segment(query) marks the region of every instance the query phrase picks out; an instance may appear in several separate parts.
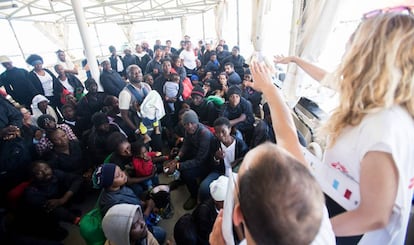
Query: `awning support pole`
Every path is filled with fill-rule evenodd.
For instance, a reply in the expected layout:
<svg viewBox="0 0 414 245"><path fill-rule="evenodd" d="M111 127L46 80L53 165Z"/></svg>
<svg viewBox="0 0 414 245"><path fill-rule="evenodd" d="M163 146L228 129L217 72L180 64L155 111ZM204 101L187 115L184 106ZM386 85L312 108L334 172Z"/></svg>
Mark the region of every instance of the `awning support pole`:
<svg viewBox="0 0 414 245"><path fill-rule="evenodd" d="M99 80L100 75L98 65L96 61L96 57L88 30L88 26L87 25L81 0L71 0L73 9L78 27L81 37L86 55L88 65L89 65L92 77L94 78L98 85L98 91L102 91L103 89Z"/></svg>
<svg viewBox="0 0 414 245"><path fill-rule="evenodd" d="M25 55L24 53L20 42L18 38L14 28L9 18L8 21L10 27L12 31L14 36L17 43L22 56L25 61L26 59Z"/></svg>

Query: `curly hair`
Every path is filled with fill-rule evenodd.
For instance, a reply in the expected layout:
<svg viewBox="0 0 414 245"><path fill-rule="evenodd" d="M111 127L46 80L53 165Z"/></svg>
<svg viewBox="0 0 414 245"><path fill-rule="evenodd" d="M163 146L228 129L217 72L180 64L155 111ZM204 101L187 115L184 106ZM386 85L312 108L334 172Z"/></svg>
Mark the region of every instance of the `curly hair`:
<svg viewBox="0 0 414 245"><path fill-rule="evenodd" d="M362 22L353 35L353 39L348 52L344 56L343 62L333 74L331 82L338 87L340 96L339 106L334 111L331 117L327 122L322 131L330 137L329 147L333 145L345 127L358 125L366 115L397 105L406 109L413 118L414 115L414 16L391 13L389 14L382 14Z"/></svg>

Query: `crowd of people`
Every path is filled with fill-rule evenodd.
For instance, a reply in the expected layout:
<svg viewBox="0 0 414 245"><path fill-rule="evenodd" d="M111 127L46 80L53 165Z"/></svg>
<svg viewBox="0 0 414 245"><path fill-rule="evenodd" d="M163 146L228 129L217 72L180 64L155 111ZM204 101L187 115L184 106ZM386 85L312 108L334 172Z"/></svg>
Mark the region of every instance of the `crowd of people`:
<svg viewBox="0 0 414 245"><path fill-rule="evenodd" d="M109 47L110 57L101 62L100 82L104 92L98 92L98 84L91 76L84 82L79 81L77 67L66 58L64 51L58 49L55 73L43 67L43 58L33 53L25 60L34 68L30 72L14 66L9 57L1 56L0 61L7 70L0 75L0 83L19 105L13 105L4 96L0 96L0 127L1 131L0 180L1 202L9 216L5 216L4 240L15 244L60 244L68 232L58 224L63 222L79 225L82 215L72 204L83 201L93 187L101 190L97 202L102 218L102 229L110 244L165 244L167 232L155 222L160 208L151 192L159 183L158 174L171 176L170 190L184 183L190 195L182 208L195 211L180 218L174 228L175 244L224 244L229 238L242 244L403 244L410 214L414 171L414 151L409 144L414 138L413 64L414 17L399 13L383 13L364 19L350 39L341 66L331 74L297 57L275 57L275 63L295 63L316 79L336 89L340 96L340 104L328 120L323 131L329 139L323 163L338 162L347 175L359 184L360 204L355 210L346 210L322 192L319 183L312 175L301 148L306 145L295 127L291 113L271 79L273 68L254 59L248 65L236 45L230 51L222 39L214 49L210 43L200 43L196 49L187 35L180 44L180 49L174 49L168 39L164 46L159 39L151 50L146 41L136 46L134 55L128 47L121 57L114 46ZM231 198L235 208L226 209L225 205Z"/></svg>

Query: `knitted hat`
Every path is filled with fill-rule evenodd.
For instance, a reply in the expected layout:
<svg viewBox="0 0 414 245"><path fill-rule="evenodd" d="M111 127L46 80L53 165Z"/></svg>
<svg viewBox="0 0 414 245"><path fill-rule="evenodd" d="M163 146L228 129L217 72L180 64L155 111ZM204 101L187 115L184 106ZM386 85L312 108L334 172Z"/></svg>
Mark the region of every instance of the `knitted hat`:
<svg viewBox="0 0 414 245"><path fill-rule="evenodd" d="M198 85L194 87L191 93L191 95L198 95L202 97L204 97L204 90L200 85L199 87Z"/></svg>
<svg viewBox="0 0 414 245"><path fill-rule="evenodd" d="M193 74L190 79L192 81L199 81L199 79L198 75Z"/></svg>
<svg viewBox="0 0 414 245"><path fill-rule="evenodd" d="M209 185L210 189L210 193L214 200L217 201L224 201L226 196L229 178L225 176L220 176L219 178L215 180Z"/></svg>
<svg viewBox="0 0 414 245"><path fill-rule="evenodd" d="M183 124L192 123L199 123L198 115L192 110L188 110L190 111L185 112L182 117Z"/></svg>
<svg viewBox="0 0 414 245"><path fill-rule="evenodd" d="M95 188L105 188L110 187L113 183L115 173L116 165L112 163L108 163L100 166L94 171L93 176L93 183Z"/></svg>
<svg viewBox="0 0 414 245"><path fill-rule="evenodd" d="M234 94L236 94L240 96L241 96L242 92L240 88L237 86L235 85L231 85L233 86L230 86L227 92L227 96L229 97Z"/></svg>
<svg viewBox="0 0 414 245"><path fill-rule="evenodd" d="M125 204L118 204L111 207L107 212L102 221L102 228L106 237L111 243L119 245L130 245L130 232L134 218L142 216L142 212L139 205Z"/></svg>

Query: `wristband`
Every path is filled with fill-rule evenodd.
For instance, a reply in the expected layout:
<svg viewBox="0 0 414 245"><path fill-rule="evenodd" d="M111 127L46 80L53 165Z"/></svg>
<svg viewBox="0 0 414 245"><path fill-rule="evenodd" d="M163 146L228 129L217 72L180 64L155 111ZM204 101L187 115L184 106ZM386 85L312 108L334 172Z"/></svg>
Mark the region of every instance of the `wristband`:
<svg viewBox="0 0 414 245"><path fill-rule="evenodd" d="M179 161L180 160L180 156L177 155L175 158L175 160Z"/></svg>

